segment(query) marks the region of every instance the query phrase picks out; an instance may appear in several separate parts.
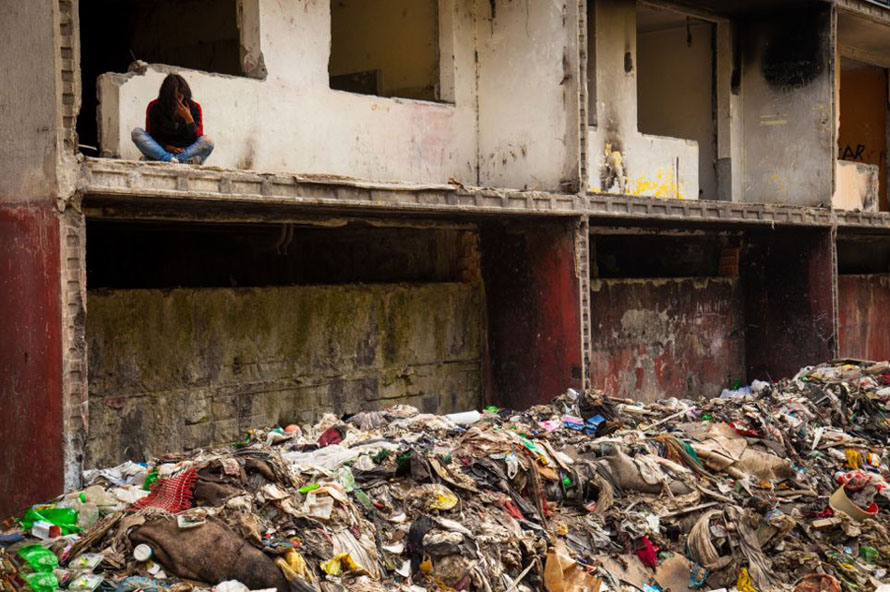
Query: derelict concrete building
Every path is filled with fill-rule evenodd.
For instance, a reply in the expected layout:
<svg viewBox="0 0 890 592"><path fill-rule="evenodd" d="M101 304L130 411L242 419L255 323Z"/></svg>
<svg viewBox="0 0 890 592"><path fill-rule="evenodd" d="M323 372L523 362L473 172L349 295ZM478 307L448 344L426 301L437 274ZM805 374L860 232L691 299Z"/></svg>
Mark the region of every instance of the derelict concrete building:
<svg viewBox="0 0 890 592"><path fill-rule="evenodd" d="M708 396L735 382L786 375L804 364L837 356L890 358L890 328L882 318L890 300L890 222L886 163L890 8L867 0L808 1L462 0L8 0L0 28L8 42L0 60L0 410L3 423L1 510L6 514L77 484L81 469L235 440L253 427L405 403L436 413L493 404L521 407L588 385L638 399ZM141 162L129 138L168 71L182 72L204 109L206 130L218 146L206 167Z"/></svg>

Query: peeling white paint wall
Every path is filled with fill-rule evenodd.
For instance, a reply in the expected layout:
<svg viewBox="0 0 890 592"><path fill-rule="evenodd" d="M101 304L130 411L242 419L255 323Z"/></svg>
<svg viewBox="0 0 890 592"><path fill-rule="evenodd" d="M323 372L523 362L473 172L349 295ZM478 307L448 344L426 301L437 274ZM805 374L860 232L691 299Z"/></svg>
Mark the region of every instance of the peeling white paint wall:
<svg viewBox="0 0 890 592"><path fill-rule="evenodd" d="M568 178L577 182L577 74L564 81L564 60L577 65L576 16L563 2L496 2L496 19L489 19L490 3L482 0L439 0L439 57L441 94L454 103L441 103L355 94L330 89L328 75L331 37L330 2L325 0L292 1L256 0L256 15L247 10L241 18L245 60L258 61L258 46L268 74L265 80L217 75L180 69L205 113L205 133L213 138L217 146L207 165L267 172L339 175L377 180L443 183L453 179L462 183L555 190ZM169 67L152 64L144 74L106 74L99 78L101 155L136 160L140 155L130 139L132 128L144 126L145 106L154 98Z"/></svg>
<svg viewBox="0 0 890 592"><path fill-rule="evenodd" d="M836 189L832 199L832 207L839 209L875 212L879 211L879 169L878 165L838 160L836 164L837 168L836 177Z"/></svg>
<svg viewBox="0 0 890 592"><path fill-rule="evenodd" d="M486 186L540 189L557 188L561 185L578 186L578 94L577 2L536 0L532 2L496 2L493 16L489 2L479 4L482 12L478 21L479 57L479 117L480 183Z"/></svg>

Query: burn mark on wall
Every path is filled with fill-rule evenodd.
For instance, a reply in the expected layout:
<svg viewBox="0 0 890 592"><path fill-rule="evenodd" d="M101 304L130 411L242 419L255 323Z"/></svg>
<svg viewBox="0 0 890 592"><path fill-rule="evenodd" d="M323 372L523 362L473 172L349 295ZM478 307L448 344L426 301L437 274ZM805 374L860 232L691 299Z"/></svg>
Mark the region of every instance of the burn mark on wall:
<svg viewBox="0 0 890 592"><path fill-rule="evenodd" d="M835 356L834 309L832 294L832 249L830 231L818 229L779 233L772 231L748 233L741 257L740 276L745 288L746 360L748 380L791 376L802 366Z"/></svg>
<svg viewBox="0 0 890 592"><path fill-rule="evenodd" d="M788 9L771 14L765 30L763 42L765 47L761 63L761 71L766 82L775 90L786 92L805 87L821 76L826 70L828 62L828 55L830 8L821 6L803 8L798 6L792 10Z"/></svg>

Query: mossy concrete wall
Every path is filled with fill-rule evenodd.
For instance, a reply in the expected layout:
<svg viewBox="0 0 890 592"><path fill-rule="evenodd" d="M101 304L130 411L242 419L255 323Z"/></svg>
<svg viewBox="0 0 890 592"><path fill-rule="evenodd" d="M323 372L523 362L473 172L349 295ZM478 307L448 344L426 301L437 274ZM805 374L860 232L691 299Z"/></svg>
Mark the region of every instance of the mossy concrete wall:
<svg viewBox="0 0 890 592"><path fill-rule="evenodd" d="M250 427L311 421L324 410L344 413L408 403L430 412L448 412L477 407L480 401L484 323L481 287L473 283L435 283L427 284L372 284L368 285L91 291L87 323L89 355L89 431L85 467L105 466L173 451L234 441Z"/></svg>

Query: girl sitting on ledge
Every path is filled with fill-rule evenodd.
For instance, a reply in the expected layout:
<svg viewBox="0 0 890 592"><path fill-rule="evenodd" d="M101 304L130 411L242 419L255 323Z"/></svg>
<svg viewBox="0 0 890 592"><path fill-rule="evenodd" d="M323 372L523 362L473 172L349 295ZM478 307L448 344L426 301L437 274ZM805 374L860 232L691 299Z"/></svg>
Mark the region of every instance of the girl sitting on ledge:
<svg viewBox="0 0 890 592"><path fill-rule="evenodd" d="M146 112L146 127L133 129L131 137L134 143L148 160L176 163L202 164L215 148L211 138L204 135L201 105L191 99L192 93L185 79L177 74L169 74L164 80L159 91L158 98L148 104Z"/></svg>

